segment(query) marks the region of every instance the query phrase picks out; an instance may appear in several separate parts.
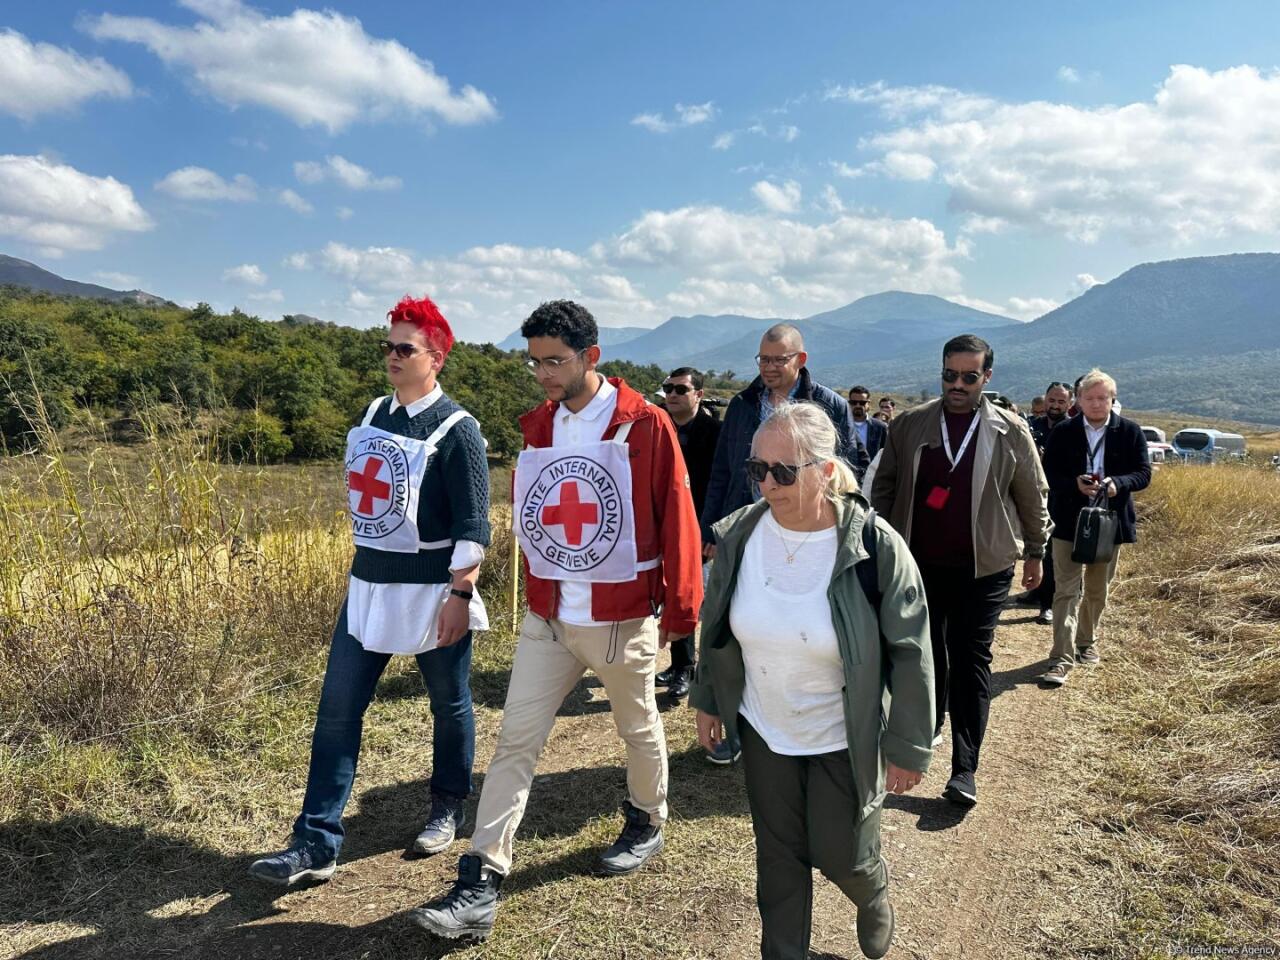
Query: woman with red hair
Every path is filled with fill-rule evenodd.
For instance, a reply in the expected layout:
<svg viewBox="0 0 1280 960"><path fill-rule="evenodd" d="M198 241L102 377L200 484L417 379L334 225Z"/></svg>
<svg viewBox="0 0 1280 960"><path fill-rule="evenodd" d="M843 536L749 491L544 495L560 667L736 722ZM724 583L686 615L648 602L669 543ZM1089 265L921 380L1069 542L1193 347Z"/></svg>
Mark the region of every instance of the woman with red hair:
<svg viewBox="0 0 1280 960"><path fill-rule="evenodd" d="M304 879L324 880L333 875L344 834L341 816L354 782L365 711L391 655L414 655L426 685L433 717L433 752L430 813L413 849L428 855L448 848L463 823L463 802L471 792L475 731L469 681L472 629L488 629L486 612L474 585L490 537L488 472L485 445L476 420L443 393L437 379L455 339L448 324L432 300L405 297L389 313L390 331L381 344L393 393L372 401L361 422L347 434L346 477L355 551L347 596L335 626L315 725L305 798L288 849L253 862L250 875L285 886Z"/></svg>

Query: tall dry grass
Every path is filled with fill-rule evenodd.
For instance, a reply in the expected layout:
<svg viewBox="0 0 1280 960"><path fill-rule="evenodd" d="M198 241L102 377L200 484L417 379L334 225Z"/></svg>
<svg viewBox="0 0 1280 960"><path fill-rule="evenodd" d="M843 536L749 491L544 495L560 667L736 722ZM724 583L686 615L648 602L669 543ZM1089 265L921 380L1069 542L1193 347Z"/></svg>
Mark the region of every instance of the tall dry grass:
<svg viewBox="0 0 1280 960"><path fill-rule="evenodd" d="M1275 942L1280 935L1280 473L1256 468L1189 466L1161 470L1143 500L1140 545L1132 551L1116 593L1116 613L1108 632L1123 639L1116 664L1101 672L1084 735L1095 747L1099 774L1088 789L1096 805L1089 816L1108 838L1097 851L1113 868L1101 912L1083 917L1086 926L1103 924L1102 952L1109 956L1164 956L1169 943L1237 945Z"/></svg>

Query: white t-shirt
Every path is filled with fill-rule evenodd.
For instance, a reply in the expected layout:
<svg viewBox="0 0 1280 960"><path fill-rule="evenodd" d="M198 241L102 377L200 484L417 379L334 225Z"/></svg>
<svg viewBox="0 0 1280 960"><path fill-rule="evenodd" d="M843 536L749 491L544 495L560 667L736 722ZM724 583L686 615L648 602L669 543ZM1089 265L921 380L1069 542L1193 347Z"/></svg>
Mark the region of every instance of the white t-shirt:
<svg viewBox="0 0 1280 960"><path fill-rule="evenodd" d="M449 595L451 584L372 583L350 575L347 603L348 633L370 652L409 655L425 652L437 646L437 624L441 607ZM455 543L451 557L450 570L466 569L482 562L485 549L476 542L461 540ZM487 611L477 589L469 603L469 630L489 630ZM443 390L438 383L430 393L406 406L406 412L410 418L420 415L442 396ZM392 414L402 405L394 393L389 410Z"/></svg>
<svg viewBox="0 0 1280 960"><path fill-rule="evenodd" d="M617 405L617 389L602 376L600 389L581 412L573 413L562 403L553 415L552 447L565 447L601 441ZM579 625L594 625L598 623L591 615L591 601L592 585L589 581L560 580L560 598L557 617L564 622Z"/></svg>
<svg viewBox="0 0 1280 960"><path fill-rule="evenodd" d="M844 669L827 594L837 552L837 528L808 532L784 530L767 511L746 542L735 591L730 604L730 626L743 651L746 679L741 712L774 753L799 756L823 754L845 749L847 740L843 702Z"/></svg>

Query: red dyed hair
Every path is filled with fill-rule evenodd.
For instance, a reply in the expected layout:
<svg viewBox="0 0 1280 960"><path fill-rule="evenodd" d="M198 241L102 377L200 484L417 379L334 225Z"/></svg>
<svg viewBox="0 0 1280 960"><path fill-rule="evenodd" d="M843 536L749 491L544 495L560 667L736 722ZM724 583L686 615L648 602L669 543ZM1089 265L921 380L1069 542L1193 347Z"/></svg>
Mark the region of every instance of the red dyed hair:
<svg viewBox="0 0 1280 960"><path fill-rule="evenodd" d="M406 295L388 314L390 323L409 323L420 331L432 349L439 350L447 357L454 343L454 336L448 322L431 299L424 297L416 299Z"/></svg>

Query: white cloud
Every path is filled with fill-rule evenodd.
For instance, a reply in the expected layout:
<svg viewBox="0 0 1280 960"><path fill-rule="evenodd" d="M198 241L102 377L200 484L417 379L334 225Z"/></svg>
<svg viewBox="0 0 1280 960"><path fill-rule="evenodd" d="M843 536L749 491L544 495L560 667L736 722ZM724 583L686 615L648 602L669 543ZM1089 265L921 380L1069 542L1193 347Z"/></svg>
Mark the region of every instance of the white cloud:
<svg viewBox="0 0 1280 960"><path fill-rule="evenodd" d="M949 208L977 218L976 224L1000 222L1060 234L1087 244L1114 233L1137 243L1162 242L1189 243L1198 239L1271 235L1280 229L1280 140L1273 133L1280 125L1280 72L1241 66L1214 72L1192 66L1174 66L1150 101L1087 108L1041 101L1006 103L939 87L892 88L881 85L842 89L841 99L877 105L893 118L912 117L896 129L869 137L861 146L880 155L883 170L899 177L913 169L891 166L889 157L899 154L924 157L937 166L935 175L950 189Z"/></svg>
<svg viewBox="0 0 1280 960"><path fill-rule="evenodd" d="M801 201L801 186L795 180L789 180L781 184L775 184L769 181L760 181L753 185L752 192L758 201L767 209L776 213L794 213L798 208Z"/></svg>
<svg viewBox="0 0 1280 960"><path fill-rule="evenodd" d="M303 271L311 269L310 257L306 253L298 252L286 256L282 262L286 266L292 269Z"/></svg>
<svg viewBox="0 0 1280 960"><path fill-rule="evenodd" d="M121 231L149 231L154 223L136 200L130 187L111 177L95 177L45 156L0 155L0 236L7 236L38 247L47 255L59 257L64 250L98 250L112 234Z"/></svg>
<svg viewBox="0 0 1280 960"><path fill-rule="evenodd" d="M723 151L728 149L735 143L736 135L732 132L718 134L712 143L712 149Z"/></svg>
<svg viewBox="0 0 1280 960"><path fill-rule="evenodd" d="M833 215L837 215L841 214L845 211L845 207L839 193L833 185L826 184L821 196L820 207L826 212Z"/></svg>
<svg viewBox="0 0 1280 960"><path fill-rule="evenodd" d="M798 127L793 125L784 125L778 128L777 137L784 142L790 143L795 141L799 137L800 131Z"/></svg>
<svg viewBox="0 0 1280 960"><path fill-rule="evenodd" d="M402 184L400 178L392 176L378 177L374 175L367 169L339 155L330 155L322 163L314 161L299 161L294 164L295 175L300 182L314 185L331 179L350 189L358 191L373 190L392 190L400 188Z"/></svg>
<svg viewBox="0 0 1280 960"><path fill-rule="evenodd" d="M351 219L354 215L354 211L351 207L341 206L335 210L335 216L340 220L345 221Z"/></svg>
<svg viewBox="0 0 1280 960"><path fill-rule="evenodd" d="M258 265L245 263L225 270L223 274L223 280L261 287L266 285L268 278Z"/></svg>
<svg viewBox="0 0 1280 960"><path fill-rule="evenodd" d="M94 278L117 289L138 289L142 283L141 278L130 274L112 271L94 271Z"/></svg>
<svg viewBox="0 0 1280 960"><path fill-rule="evenodd" d="M1057 72L1057 78L1064 83L1073 84L1077 84L1081 82L1081 76L1079 72L1076 68L1065 65L1060 67Z"/></svg>
<svg viewBox="0 0 1280 960"><path fill-rule="evenodd" d="M194 200L245 202L257 200L257 190L255 183L248 175L238 174L229 181L212 171L198 166L187 166L171 172L155 185L155 189L181 199Z"/></svg>
<svg viewBox="0 0 1280 960"><path fill-rule="evenodd" d="M835 174L843 178L852 179L856 179L864 176L867 172L865 168L861 167L855 167L843 161L829 161L829 164Z"/></svg>
<svg viewBox="0 0 1280 960"><path fill-rule="evenodd" d="M248 299L254 302L277 303L283 302L285 297L282 291L278 289L249 294Z"/></svg>
<svg viewBox="0 0 1280 960"><path fill-rule="evenodd" d="M1014 296L1008 299L1008 309L1005 313L1018 319L1031 320L1043 315L1059 306L1060 302L1049 298L1037 297L1025 298Z"/></svg>
<svg viewBox="0 0 1280 960"><path fill-rule="evenodd" d="M306 200L297 193L291 189L286 188L279 191L278 195L278 199L280 203L301 214L310 214L313 210L313 206Z"/></svg>
<svg viewBox="0 0 1280 960"><path fill-rule="evenodd" d="M1068 297L1075 297L1085 292L1094 286L1101 284L1102 282L1089 273L1081 273L1076 276L1075 282L1070 289L1068 293Z"/></svg>
<svg viewBox="0 0 1280 960"><path fill-rule="evenodd" d="M688 127L708 122L715 118L717 111L712 100L702 104L689 105L678 103L675 106L673 119L667 120L662 113L642 113L632 118L630 123L656 133L667 133L679 128Z"/></svg>
<svg viewBox="0 0 1280 960"><path fill-rule="evenodd" d="M72 50L45 43L34 43L21 33L11 29L2 29L0 33L0 110L28 121L43 113L70 109L93 97L128 98L134 93L128 75L100 58L87 59Z"/></svg>
<svg viewBox="0 0 1280 960"><path fill-rule="evenodd" d="M896 179L914 181L922 181L931 179L937 168L936 163L928 156L923 154L898 151L889 151L882 161L884 170L892 177Z"/></svg>
<svg viewBox="0 0 1280 960"><path fill-rule="evenodd" d="M237 0L179 0L201 19L193 26L173 26L151 18L106 14L81 21L86 31L100 40L112 39L144 45L168 65L187 71L194 85L231 108L253 105L280 113L301 126L320 126L335 134L355 122L432 117L449 124L470 124L494 119L498 113L488 95L469 85L456 92L431 64L396 41L370 37L358 19L329 10L296 9L287 16L270 16Z"/></svg>

